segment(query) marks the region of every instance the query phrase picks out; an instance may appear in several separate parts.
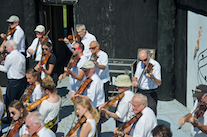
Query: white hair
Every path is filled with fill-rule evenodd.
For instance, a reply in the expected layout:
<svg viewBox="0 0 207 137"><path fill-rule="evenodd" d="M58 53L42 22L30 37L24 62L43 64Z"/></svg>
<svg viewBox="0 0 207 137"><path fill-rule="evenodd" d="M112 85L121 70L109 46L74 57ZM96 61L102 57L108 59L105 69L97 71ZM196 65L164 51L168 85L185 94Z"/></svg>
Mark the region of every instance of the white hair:
<svg viewBox="0 0 207 137"><path fill-rule="evenodd" d="M138 99L138 103L140 104L144 103L147 107L148 105L148 101L146 96L140 93L138 93L133 96L135 97Z"/></svg>
<svg viewBox="0 0 207 137"><path fill-rule="evenodd" d="M83 24L77 24L76 27L76 29L82 29L82 30L86 29L85 25Z"/></svg>
<svg viewBox="0 0 207 137"><path fill-rule="evenodd" d="M13 40L7 40L5 43L6 46L7 44L9 48L12 47L14 48L12 49L17 49L17 45L15 41Z"/></svg>
<svg viewBox="0 0 207 137"><path fill-rule="evenodd" d="M31 118L33 122L33 126L34 125L39 122L41 125L42 126L44 126L44 117L38 112L33 112L29 114L28 114L26 118L27 119L29 117L33 117Z"/></svg>

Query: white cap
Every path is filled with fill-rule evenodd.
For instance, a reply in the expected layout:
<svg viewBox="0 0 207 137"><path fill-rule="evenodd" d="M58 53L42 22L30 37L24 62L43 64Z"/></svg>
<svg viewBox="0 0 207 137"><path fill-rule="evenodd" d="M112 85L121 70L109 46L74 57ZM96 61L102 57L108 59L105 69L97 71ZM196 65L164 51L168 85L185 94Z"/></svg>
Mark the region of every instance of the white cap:
<svg viewBox="0 0 207 137"><path fill-rule="evenodd" d="M11 15L13 16L9 16L11 17L5 21L9 22L19 22L19 17L15 15Z"/></svg>
<svg viewBox="0 0 207 137"><path fill-rule="evenodd" d="M41 32L45 31L45 27L43 25L39 25L35 27L37 28L33 31L39 32Z"/></svg>

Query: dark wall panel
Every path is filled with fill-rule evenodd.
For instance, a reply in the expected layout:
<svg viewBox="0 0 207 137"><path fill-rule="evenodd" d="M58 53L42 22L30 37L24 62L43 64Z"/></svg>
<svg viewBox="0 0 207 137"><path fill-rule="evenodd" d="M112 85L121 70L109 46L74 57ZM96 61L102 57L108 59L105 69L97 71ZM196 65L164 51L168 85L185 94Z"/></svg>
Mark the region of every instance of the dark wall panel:
<svg viewBox="0 0 207 137"><path fill-rule="evenodd" d="M77 5L75 5L75 12L76 18L75 23L81 23L85 24L89 32L90 32L96 36L101 46L101 49L105 50L109 55L109 57L120 58L136 58L137 54L137 49L141 47L148 48L153 48L157 49L157 12L158 4L156 0L151 0L143 1L141 0L137 1L119 0L103 0L105 1L97 0L89 0L85 1L79 1Z"/></svg>

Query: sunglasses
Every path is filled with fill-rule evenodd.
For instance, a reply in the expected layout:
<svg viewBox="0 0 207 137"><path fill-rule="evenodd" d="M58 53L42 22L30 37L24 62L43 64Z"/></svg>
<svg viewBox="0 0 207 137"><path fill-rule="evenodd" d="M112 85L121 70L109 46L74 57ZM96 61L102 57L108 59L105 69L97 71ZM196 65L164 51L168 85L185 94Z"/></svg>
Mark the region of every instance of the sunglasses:
<svg viewBox="0 0 207 137"><path fill-rule="evenodd" d="M79 48L72 48L72 50L81 49Z"/></svg>
<svg viewBox="0 0 207 137"><path fill-rule="evenodd" d="M15 115L17 113L13 111L8 113L11 113L9 114Z"/></svg>
<svg viewBox="0 0 207 137"><path fill-rule="evenodd" d="M42 50L48 50L50 47L46 48L42 48Z"/></svg>
<svg viewBox="0 0 207 137"><path fill-rule="evenodd" d="M93 50L97 47L95 45L95 47L92 47L88 48Z"/></svg>
<svg viewBox="0 0 207 137"><path fill-rule="evenodd" d="M14 22L9 22L10 25L14 24Z"/></svg>
<svg viewBox="0 0 207 137"><path fill-rule="evenodd" d="M139 60L142 61L147 61L147 58L143 60Z"/></svg>

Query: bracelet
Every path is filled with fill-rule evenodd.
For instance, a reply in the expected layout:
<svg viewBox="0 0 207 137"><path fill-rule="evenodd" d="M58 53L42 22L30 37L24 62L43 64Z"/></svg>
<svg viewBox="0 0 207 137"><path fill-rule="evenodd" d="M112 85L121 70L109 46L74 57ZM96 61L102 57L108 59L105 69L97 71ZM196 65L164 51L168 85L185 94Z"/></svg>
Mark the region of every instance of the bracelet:
<svg viewBox="0 0 207 137"><path fill-rule="evenodd" d="M127 134L124 133L122 137L123 137Z"/></svg>
<svg viewBox="0 0 207 137"><path fill-rule="evenodd" d="M154 79L150 79L152 80L153 83L154 81Z"/></svg>

